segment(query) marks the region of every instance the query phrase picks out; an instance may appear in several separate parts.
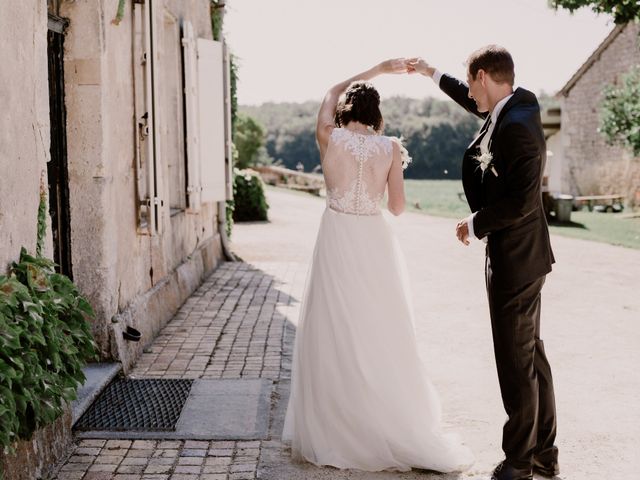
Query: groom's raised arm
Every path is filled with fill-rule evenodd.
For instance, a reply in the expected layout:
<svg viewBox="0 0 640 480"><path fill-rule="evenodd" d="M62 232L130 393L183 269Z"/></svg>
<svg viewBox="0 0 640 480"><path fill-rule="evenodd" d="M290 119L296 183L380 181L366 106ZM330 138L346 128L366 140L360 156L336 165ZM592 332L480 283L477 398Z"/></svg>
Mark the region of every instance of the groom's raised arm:
<svg viewBox="0 0 640 480"><path fill-rule="evenodd" d="M468 97L469 90L468 85L464 82L450 75L435 70L432 78L444 93L469 112L483 119L487 117L487 112L482 113L478 111L476 103L473 99Z"/></svg>
<svg viewBox="0 0 640 480"><path fill-rule="evenodd" d="M466 83L448 74L444 74L434 67L429 64L423 59L419 57L415 57L406 60L408 73L419 73L425 76L431 77L436 84L452 99L466 110L471 113L483 119L487 117L488 113L482 113L478 111L475 101L469 97L469 89Z"/></svg>

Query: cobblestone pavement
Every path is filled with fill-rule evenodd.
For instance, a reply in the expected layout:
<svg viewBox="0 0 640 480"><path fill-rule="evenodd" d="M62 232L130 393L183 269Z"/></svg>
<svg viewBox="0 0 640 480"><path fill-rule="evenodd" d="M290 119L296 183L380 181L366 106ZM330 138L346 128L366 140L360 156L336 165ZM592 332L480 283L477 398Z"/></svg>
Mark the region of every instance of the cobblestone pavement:
<svg viewBox="0 0 640 480"><path fill-rule="evenodd" d="M206 441L95 440L88 439L79 441L75 446L67 462L63 465L57 479L62 480L171 480L234 480L254 479L260 450L260 442Z"/></svg>
<svg viewBox="0 0 640 480"><path fill-rule="evenodd" d="M286 285L289 267L285 264L276 266L267 274L246 263L225 263L185 302L171 322L163 329L150 348L146 349L131 373L131 377L170 378L268 378L277 379L279 375L284 321L284 317L276 312L276 304L289 304L289 295L277 287Z"/></svg>
<svg viewBox="0 0 640 480"><path fill-rule="evenodd" d="M296 309L297 301L292 296L292 290L300 291L300 278L306 266L295 262L272 262L261 265L268 268L269 273L247 263L227 263L221 264L183 305L143 354L130 374L132 378L270 379L277 382L280 377L287 313ZM82 439L75 442L66 461L61 465L57 476L57 480L243 480L256 478L261 441L211 441L179 440L175 441Z"/></svg>

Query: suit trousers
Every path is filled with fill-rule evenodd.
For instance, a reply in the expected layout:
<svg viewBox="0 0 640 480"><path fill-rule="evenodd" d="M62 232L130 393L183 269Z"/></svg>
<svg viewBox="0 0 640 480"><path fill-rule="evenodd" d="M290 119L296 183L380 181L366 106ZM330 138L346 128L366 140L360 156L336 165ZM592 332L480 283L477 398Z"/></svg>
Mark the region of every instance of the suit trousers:
<svg viewBox="0 0 640 480"><path fill-rule="evenodd" d="M544 458L552 452L556 433L556 415L554 391L551 371L540 335L541 290L545 280L544 276L526 284L514 287L506 287L494 281L490 261L487 254L485 269L495 355L501 395L508 418L504 426L502 446L509 464L517 468L531 468L534 454Z"/></svg>

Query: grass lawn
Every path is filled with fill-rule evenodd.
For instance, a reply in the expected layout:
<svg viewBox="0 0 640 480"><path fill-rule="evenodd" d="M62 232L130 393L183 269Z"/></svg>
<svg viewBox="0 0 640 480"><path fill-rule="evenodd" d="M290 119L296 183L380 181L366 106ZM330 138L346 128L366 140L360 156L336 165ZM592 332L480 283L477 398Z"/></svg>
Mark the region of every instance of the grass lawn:
<svg viewBox="0 0 640 480"><path fill-rule="evenodd" d="M596 241L633 248L640 249L640 218L625 218L624 214L590 212L586 211L572 212L571 224L551 224L551 233L570 237ZM407 180L405 186L408 210L433 215L460 219L469 215L469 210L463 195L461 201L457 194L463 192L461 181L457 180Z"/></svg>
<svg viewBox="0 0 640 480"><path fill-rule="evenodd" d="M431 215L462 219L471 213L465 199L463 192L462 184L460 180L405 180L405 194L407 202L407 209L416 212L426 213ZM462 196L462 201L458 196L459 192Z"/></svg>

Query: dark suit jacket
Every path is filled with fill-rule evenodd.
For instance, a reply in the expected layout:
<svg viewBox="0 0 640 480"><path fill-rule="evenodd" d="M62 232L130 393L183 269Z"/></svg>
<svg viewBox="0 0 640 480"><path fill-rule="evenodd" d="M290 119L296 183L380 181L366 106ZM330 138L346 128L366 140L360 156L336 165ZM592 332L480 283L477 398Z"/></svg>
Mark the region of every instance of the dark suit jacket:
<svg viewBox="0 0 640 480"><path fill-rule="evenodd" d="M487 252L490 260L493 283L507 287L516 287L534 280L550 272L554 258L550 243L548 227L542 201L541 186L546 156L546 144L540 117L540 108L535 94L522 88L517 88L498 116L490 141L490 146L497 177L488 168L483 174L475 157L479 152L479 138L473 141L464 153L462 168L462 178L465 194L471 211L476 213L473 223L474 233L479 239L488 236ZM468 85L444 73L440 81L440 88L455 101L471 113L485 119L489 114L478 112L475 100L468 98Z"/></svg>

